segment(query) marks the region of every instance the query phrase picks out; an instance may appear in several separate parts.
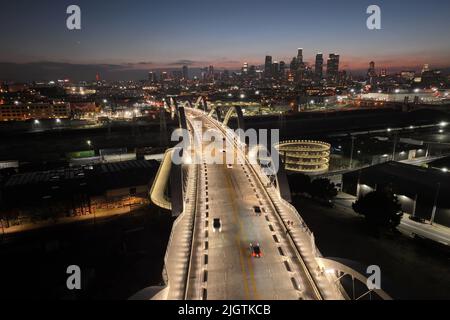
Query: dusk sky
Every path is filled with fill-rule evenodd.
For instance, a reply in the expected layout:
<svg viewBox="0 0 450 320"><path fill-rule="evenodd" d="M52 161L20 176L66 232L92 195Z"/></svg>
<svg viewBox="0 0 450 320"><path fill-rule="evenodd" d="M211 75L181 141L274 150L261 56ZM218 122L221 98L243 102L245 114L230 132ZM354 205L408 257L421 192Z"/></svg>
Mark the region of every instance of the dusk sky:
<svg viewBox="0 0 450 320"><path fill-rule="evenodd" d="M25 0L1 1L0 22L2 33L0 62L15 63L50 62L77 64L115 64L127 69L149 69L163 67L176 67L187 64L194 68L212 64L218 68L239 68L244 61L258 65L263 64L265 54L270 54L277 60L290 61L299 46L304 48L305 60L312 62L315 54L320 51L327 55L334 52L341 54L342 69L354 70L367 68L368 62L374 60L379 68L417 68L427 62L433 67L450 67L449 21L450 2L446 0L391 0L387 1L373 0L330 0L318 1L282 0L278 1L250 0L205 1L201 0L177 1L172 0L154 1L122 0L118 1L50 0L31 1ZM82 31L69 31L66 27L66 7L71 4L80 5L82 12ZM382 30L368 30L366 26L366 8L372 4L380 5L382 12Z"/></svg>

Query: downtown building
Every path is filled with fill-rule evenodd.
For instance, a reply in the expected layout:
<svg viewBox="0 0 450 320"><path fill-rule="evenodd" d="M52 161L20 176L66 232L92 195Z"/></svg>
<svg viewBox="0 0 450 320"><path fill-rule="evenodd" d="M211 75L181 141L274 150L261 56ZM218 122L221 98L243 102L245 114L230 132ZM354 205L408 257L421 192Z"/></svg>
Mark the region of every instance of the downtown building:
<svg viewBox="0 0 450 320"><path fill-rule="evenodd" d="M327 77L329 81L333 83L337 83L339 79L339 70L340 56L333 53L331 55L330 53L327 63Z"/></svg>

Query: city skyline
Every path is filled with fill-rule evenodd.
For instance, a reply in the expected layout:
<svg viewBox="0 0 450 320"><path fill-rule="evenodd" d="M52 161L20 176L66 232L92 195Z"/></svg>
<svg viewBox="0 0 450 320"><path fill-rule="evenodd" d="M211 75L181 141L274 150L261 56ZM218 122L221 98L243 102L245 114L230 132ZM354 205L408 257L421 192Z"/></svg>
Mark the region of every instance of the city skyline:
<svg viewBox="0 0 450 320"><path fill-rule="evenodd" d="M65 27L66 11L69 1L42 1L38 4L24 0L5 4L0 16L1 26L12 28L13 32L6 33L3 38L4 47L0 55L0 73L8 73L9 68L18 67L32 71L38 64L43 65L42 69L60 68L62 73L67 72L71 76L71 67L76 66L104 70L114 79L121 73L126 78L134 77L152 69L189 67L198 68L213 65L219 69L239 70L245 61L250 65L264 65L264 55L273 55L274 60L289 62L298 47L304 47L304 60L313 65L316 52L323 52L326 58L331 52L341 55L340 69L357 72L366 70L370 61L375 61L378 67L395 71L406 69L419 70L425 62L436 68L446 68L450 66L450 47L445 43L446 31L450 29L450 22L444 17L450 6L447 1L434 0L425 4L419 1L410 1L406 7L398 1L378 1L382 11L382 30L369 30L366 26L368 1L346 1L344 5L325 1L324 5L283 1L276 5L280 10L271 9L272 4L265 1L228 2L224 4L196 1L174 5L170 0L165 3L151 3L140 1L107 3L102 1L91 3L83 0L78 1L82 14L82 30L70 31Z"/></svg>

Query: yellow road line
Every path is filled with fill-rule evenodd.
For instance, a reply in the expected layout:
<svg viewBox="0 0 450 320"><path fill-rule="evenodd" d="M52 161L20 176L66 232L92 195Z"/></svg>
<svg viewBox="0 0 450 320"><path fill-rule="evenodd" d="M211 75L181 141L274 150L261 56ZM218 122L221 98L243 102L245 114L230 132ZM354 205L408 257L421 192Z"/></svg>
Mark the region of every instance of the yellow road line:
<svg viewBox="0 0 450 320"><path fill-rule="evenodd" d="M246 277L244 263L244 259L242 253L240 249L240 242L238 237L236 235L236 238L235 238L239 253L239 257L242 274L244 286L245 295L245 299L248 300L249 300L249 292L248 283Z"/></svg>
<svg viewBox="0 0 450 320"><path fill-rule="evenodd" d="M237 207L235 200L236 194L232 185L231 179L227 169L224 167L226 180L228 185L228 192L229 192L233 210L234 221L238 223L238 228L239 238L242 238L242 232L244 228L238 214ZM258 295L256 285L256 280L255 282L253 267L251 259L247 254L247 258L246 261L247 265L250 275L249 275L251 283L253 294L253 299L258 299ZM243 254L245 255L244 249L240 246L239 250L240 256ZM246 277L244 277L246 283L247 281ZM248 274L245 272L246 275ZM247 286L248 288L248 283Z"/></svg>

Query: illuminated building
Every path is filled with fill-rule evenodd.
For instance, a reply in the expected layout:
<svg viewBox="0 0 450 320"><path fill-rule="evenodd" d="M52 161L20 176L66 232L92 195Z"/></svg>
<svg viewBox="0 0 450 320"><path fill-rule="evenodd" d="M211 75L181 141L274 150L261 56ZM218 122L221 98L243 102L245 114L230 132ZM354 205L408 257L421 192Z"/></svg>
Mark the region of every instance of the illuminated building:
<svg viewBox="0 0 450 320"><path fill-rule="evenodd" d="M318 174L327 172L329 168L330 150L330 144L318 141L299 140L289 141L282 142L275 146L279 153L287 171L299 172L307 174Z"/></svg>
<svg viewBox="0 0 450 320"><path fill-rule="evenodd" d="M318 53L316 56L315 65L315 73L316 79L320 81L322 79L323 75L323 62L324 62L322 53Z"/></svg>
<svg viewBox="0 0 450 320"><path fill-rule="evenodd" d="M22 103L18 102L10 105L0 105L0 121L24 121L32 119L54 119L69 118L71 114L69 104L65 103Z"/></svg>
<svg viewBox="0 0 450 320"><path fill-rule="evenodd" d="M340 56L332 53L332 54L329 55L329 58L327 62L327 76L329 80L333 82L337 82L339 75L339 64Z"/></svg>
<svg viewBox="0 0 450 320"><path fill-rule="evenodd" d="M272 76L272 57L270 56L266 56L265 60L265 64L264 73L265 78L271 78Z"/></svg>

